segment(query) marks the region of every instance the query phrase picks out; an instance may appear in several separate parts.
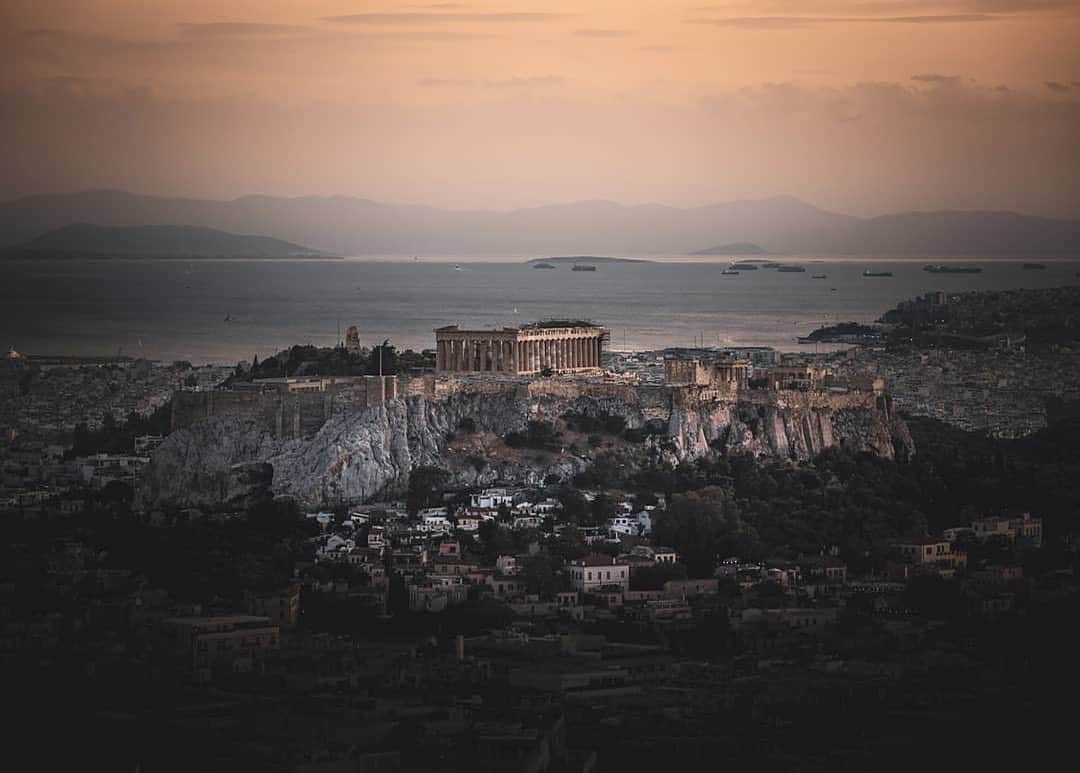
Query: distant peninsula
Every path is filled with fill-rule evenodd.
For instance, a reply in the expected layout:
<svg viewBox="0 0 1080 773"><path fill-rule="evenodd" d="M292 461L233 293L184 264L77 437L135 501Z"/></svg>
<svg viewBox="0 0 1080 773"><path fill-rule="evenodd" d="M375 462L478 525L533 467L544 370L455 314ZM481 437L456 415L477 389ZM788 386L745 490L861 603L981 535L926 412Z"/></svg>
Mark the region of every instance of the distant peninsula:
<svg viewBox="0 0 1080 773"><path fill-rule="evenodd" d="M734 256L757 255L764 255L769 253L765 249L756 244L747 242L737 242L715 246L691 253L692 255L707 256Z"/></svg>
<svg viewBox="0 0 1080 773"><path fill-rule="evenodd" d="M654 261L644 259L580 255L582 256L561 256L542 258L534 258L527 261L528 264L543 263L576 263L580 262L599 263L650 263Z"/></svg>
<svg viewBox="0 0 1080 773"><path fill-rule="evenodd" d="M75 258L168 259L325 259L334 257L303 246L266 236L236 234L205 227L169 225L156 225L117 227L78 223L53 230L22 244L6 249L2 254L8 258Z"/></svg>

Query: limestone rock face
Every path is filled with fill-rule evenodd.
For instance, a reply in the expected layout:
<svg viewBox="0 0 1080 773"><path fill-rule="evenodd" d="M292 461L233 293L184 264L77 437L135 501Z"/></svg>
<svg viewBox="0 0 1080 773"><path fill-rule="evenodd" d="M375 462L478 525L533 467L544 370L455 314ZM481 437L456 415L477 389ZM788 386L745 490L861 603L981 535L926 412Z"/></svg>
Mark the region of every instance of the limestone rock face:
<svg viewBox="0 0 1080 773"><path fill-rule="evenodd" d="M567 454L489 454L466 465L448 455L448 436L469 418L479 432L500 437L525 428L530 419L556 420L567 413L623 417L628 428L666 426L666 437L658 439L665 457L674 464L715 453L746 451L759 456L798 460L809 459L834 444L891 458L914 453L905 423L893 414L888 398L836 399L793 395L782 399L718 400L670 399L665 406L654 391L639 399L634 389L603 396L542 393L533 395L524 387L515 391L456 393L440 400L415 395L333 415L312 438L281 441L252 419L234 416L210 417L171 434L155 452L138 489L139 504L145 508L184 508L219 509L251 501L272 485L273 494L294 496L309 507L331 502L360 502L403 491L413 468L430 465L447 469L453 487L484 486L497 483L537 485L548 479L568 480L588 466L588 459Z"/></svg>
<svg viewBox="0 0 1080 773"><path fill-rule="evenodd" d="M194 431L173 433L154 454L148 472L140 480L136 491L137 503L147 508L157 503L179 509L193 507L209 510L240 510L271 493L274 470L267 460L277 450L278 444L270 434L258 428L255 422L249 418L226 416L202 422Z"/></svg>

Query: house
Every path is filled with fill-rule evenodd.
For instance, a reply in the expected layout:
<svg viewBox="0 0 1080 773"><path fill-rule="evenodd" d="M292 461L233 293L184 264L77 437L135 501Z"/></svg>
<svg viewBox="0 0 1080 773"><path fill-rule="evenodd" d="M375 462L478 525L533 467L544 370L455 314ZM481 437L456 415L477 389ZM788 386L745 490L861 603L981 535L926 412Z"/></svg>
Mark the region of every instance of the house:
<svg viewBox="0 0 1080 773"><path fill-rule="evenodd" d="M572 587L579 592L589 593L608 586L616 586L624 590L629 590L629 566L605 555L592 554L580 559L574 560L569 563L567 569Z"/></svg>
<svg viewBox="0 0 1080 773"><path fill-rule="evenodd" d="M456 540L443 540L438 547L438 558L460 558L462 554L460 543Z"/></svg>
<svg viewBox="0 0 1080 773"><path fill-rule="evenodd" d="M247 615L173 617L162 620L160 629L165 651L184 665L185 669L198 681L209 681L215 668L226 667L233 671L248 672L261 668L267 656L279 648L280 629L268 617Z"/></svg>
<svg viewBox="0 0 1080 773"><path fill-rule="evenodd" d="M249 594L248 601L248 610L251 615L266 618L282 629L289 629L294 628L299 618L300 608L300 588L299 584L293 584L282 590L275 592Z"/></svg>
<svg viewBox="0 0 1080 773"><path fill-rule="evenodd" d="M503 488L488 488L477 494L470 495L470 508L492 510L497 509L502 506L511 507L513 504L513 495Z"/></svg>
<svg viewBox="0 0 1080 773"><path fill-rule="evenodd" d="M971 524L976 538L980 542L995 536L1003 537L1012 541L1022 538L1030 540L1035 547L1041 547L1042 541L1042 519L1038 517L1032 517L1030 513L1025 513L1019 517L993 516L976 520Z"/></svg>
<svg viewBox="0 0 1080 773"><path fill-rule="evenodd" d="M913 537L894 540L892 544L894 552L899 557L899 563L891 565L890 570L893 576L906 580L914 573L930 573L949 577L958 569L963 569L966 564L966 554L961 551L954 551L953 544L944 538L930 537Z"/></svg>
<svg viewBox="0 0 1080 773"><path fill-rule="evenodd" d="M674 564L678 562L678 555L674 548L662 546L652 548L654 561L659 564Z"/></svg>

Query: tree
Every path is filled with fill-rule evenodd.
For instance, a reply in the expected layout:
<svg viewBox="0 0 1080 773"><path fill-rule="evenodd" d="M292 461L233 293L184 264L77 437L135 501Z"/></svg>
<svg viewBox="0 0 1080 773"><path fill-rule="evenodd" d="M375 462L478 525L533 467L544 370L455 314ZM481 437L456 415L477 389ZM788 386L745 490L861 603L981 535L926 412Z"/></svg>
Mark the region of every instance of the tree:
<svg viewBox="0 0 1080 773"><path fill-rule="evenodd" d="M367 373L370 375L393 375L397 373L397 353L395 347L386 340L383 343L372 348L367 367Z"/></svg>
<svg viewBox="0 0 1080 773"><path fill-rule="evenodd" d="M654 524L654 533L658 542L675 547L684 558L689 575L693 577L711 576L719 553L743 555L760 551L756 531L742 520L739 508L729 490L710 485L697 491L674 495L668 509L661 513Z"/></svg>
<svg viewBox="0 0 1080 773"><path fill-rule="evenodd" d="M516 547L512 537L507 529L501 528L495 521L487 520L480 524L477 535L483 544L483 556L487 562L492 563L501 555L505 555L513 553Z"/></svg>
<svg viewBox="0 0 1080 773"><path fill-rule="evenodd" d="M596 495L591 504L591 524L601 524L606 522L617 514L617 504L613 498L605 492L601 492Z"/></svg>
<svg viewBox="0 0 1080 773"><path fill-rule="evenodd" d="M549 540L548 550L552 557L565 562L586 556L588 552L588 548L579 530L573 526L567 526Z"/></svg>
<svg viewBox="0 0 1080 773"><path fill-rule="evenodd" d="M576 524L584 523L590 511L588 502L582 493L575 488L565 487L558 492L557 497L562 507L562 515L564 520Z"/></svg>
<svg viewBox="0 0 1080 773"><path fill-rule="evenodd" d="M545 599L552 598L558 589L556 576L551 559L546 555L542 553L524 558L518 572L525 583L527 593L536 594Z"/></svg>
<svg viewBox="0 0 1080 773"><path fill-rule="evenodd" d="M414 516L421 509L441 505L445 488L449 478L449 473L440 468L431 466L421 466L412 470L410 474L406 500L407 511Z"/></svg>

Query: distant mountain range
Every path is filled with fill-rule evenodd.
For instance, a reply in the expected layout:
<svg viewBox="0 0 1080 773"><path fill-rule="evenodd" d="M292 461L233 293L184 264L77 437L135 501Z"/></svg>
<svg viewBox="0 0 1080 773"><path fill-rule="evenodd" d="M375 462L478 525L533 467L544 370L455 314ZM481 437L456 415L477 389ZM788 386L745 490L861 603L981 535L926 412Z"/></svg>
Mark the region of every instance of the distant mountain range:
<svg viewBox="0 0 1080 773"><path fill-rule="evenodd" d="M657 205L626 206L606 201L586 201L501 212L449 210L420 206L384 204L365 199L338 196L287 198L251 195L227 201L154 197L111 191L34 196L0 203L0 247L23 244L56 229L80 222L113 227L176 225L218 229L235 234L259 234L333 255L427 256L446 255L509 256L576 255L679 255L711 250L710 245L752 244L771 254L900 257L1080 256L1080 221L1056 220L1007 212L973 211L908 212L862 219L826 211L791 197L745 200L684 209Z"/></svg>
<svg viewBox="0 0 1080 773"><path fill-rule="evenodd" d="M265 236L234 234L210 228L178 225L108 226L80 223L60 227L19 245L4 249L2 254L7 257L93 258L299 258L322 257L323 253L296 244Z"/></svg>

